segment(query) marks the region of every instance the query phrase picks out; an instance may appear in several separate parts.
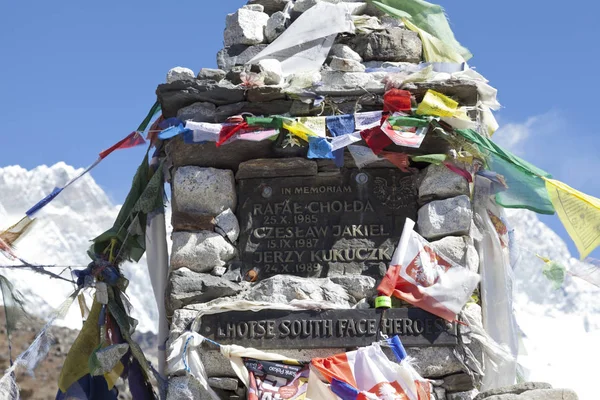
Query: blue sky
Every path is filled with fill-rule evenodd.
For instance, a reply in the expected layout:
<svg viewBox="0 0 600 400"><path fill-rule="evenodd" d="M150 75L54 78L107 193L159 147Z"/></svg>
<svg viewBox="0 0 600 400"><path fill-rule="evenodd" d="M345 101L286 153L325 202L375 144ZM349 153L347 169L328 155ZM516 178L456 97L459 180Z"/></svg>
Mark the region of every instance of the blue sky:
<svg viewBox="0 0 600 400"><path fill-rule="evenodd" d="M99 152L135 129L155 99L155 89L172 66L186 66L197 72L201 67L215 67L215 54L221 47L225 16L246 2L242 0L156 2L139 0L94 2L65 0L56 2L7 1L0 4L0 46L3 56L0 65L0 115L3 127L0 166L18 164L26 168L63 161L77 167L85 167L93 161ZM499 98L504 107L497 115L503 129L495 138L512 148L529 161L550 172L558 179L593 196L600 197L600 179L595 175L600 169L598 128L595 121L600 91L594 65L600 60L600 49L595 41L600 35L600 25L597 21L600 4L590 1L580 3L582 12L565 13L564 8L542 0L508 1L445 0L439 3L445 7L456 37L475 54L471 62L499 91ZM116 204L123 201L143 150L136 149L114 154L94 170L94 177ZM557 218L541 217L566 240L575 249ZM600 250L592 254L600 259Z"/></svg>

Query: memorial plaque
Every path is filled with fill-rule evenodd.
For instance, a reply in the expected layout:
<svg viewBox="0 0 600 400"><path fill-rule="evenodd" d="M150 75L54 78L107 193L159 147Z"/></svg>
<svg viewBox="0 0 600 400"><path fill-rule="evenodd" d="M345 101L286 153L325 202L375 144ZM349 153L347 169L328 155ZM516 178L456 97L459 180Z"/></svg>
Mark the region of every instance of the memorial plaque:
<svg viewBox="0 0 600 400"><path fill-rule="evenodd" d="M418 207L414 176L395 169L382 168L365 170L343 169L341 173L333 176L254 178L240 180L238 189L239 199L237 213L241 229L239 248L244 268L243 272L253 280L266 278L278 274L288 274L306 277L323 277L335 274L366 274L379 277L385 273L399 239L406 218L416 219Z"/></svg>
<svg viewBox="0 0 600 400"><path fill-rule="evenodd" d="M200 334L221 344L236 344L241 346L268 349L327 348L361 347L370 345L374 342L382 339L382 334L391 337L398 335L406 347L431 346L449 346L457 344L457 330L455 325L418 308L398 308L383 311L374 309L360 310L298 311L263 310L258 312L246 311L236 311L202 316Z"/></svg>

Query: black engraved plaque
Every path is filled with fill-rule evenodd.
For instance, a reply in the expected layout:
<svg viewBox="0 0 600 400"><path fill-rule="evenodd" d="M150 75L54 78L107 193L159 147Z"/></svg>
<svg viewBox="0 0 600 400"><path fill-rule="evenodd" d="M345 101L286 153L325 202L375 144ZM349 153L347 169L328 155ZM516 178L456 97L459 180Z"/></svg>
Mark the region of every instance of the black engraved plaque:
<svg viewBox="0 0 600 400"><path fill-rule="evenodd" d="M221 344L236 344L241 346L268 349L320 348L342 348L367 346L380 339L385 335L391 337L398 335L405 347L434 346L451 346L457 344L457 326L418 308L398 308L383 311L374 309L362 310L294 311L266 310L257 312L247 311L237 311L201 316L200 334Z"/></svg>
<svg viewBox="0 0 600 400"><path fill-rule="evenodd" d="M341 173L333 176L255 178L240 180L238 188L239 199L237 213L241 229L239 245L244 274L252 280L262 279L278 274L288 274L306 277L323 277L336 274L363 274L379 277L385 273L399 239L406 218L416 219L418 207L414 176L395 169L382 168L365 170L343 169Z"/></svg>

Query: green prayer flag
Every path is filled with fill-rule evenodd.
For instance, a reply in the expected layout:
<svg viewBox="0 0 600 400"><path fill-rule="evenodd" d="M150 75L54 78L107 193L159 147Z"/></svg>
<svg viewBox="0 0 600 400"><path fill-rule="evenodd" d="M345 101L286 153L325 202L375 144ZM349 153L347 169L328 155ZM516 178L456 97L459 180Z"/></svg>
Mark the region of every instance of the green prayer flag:
<svg viewBox="0 0 600 400"><path fill-rule="evenodd" d="M407 116L397 115L388 117L387 121L394 127L402 126L403 127L427 127L430 123L430 118L422 118L414 116Z"/></svg>
<svg viewBox="0 0 600 400"><path fill-rule="evenodd" d="M566 268L563 266L553 261L549 261L545 263L542 271L543 275L552 282L553 288L554 290L558 290L564 283L566 275Z"/></svg>
<svg viewBox="0 0 600 400"><path fill-rule="evenodd" d="M283 126L283 118L275 116L276 117L247 117L246 120L249 126L260 126L281 129Z"/></svg>
<svg viewBox="0 0 600 400"><path fill-rule="evenodd" d="M480 150L489 152L489 167L504 177L508 187L506 191L499 192L496 196L496 202L506 208L524 208L542 214L554 215L555 211L545 187L545 183L541 176L551 178L551 175L501 147L488 138L482 136L470 129L462 130L457 129L455 132L479 146Z"/></svg>
<svg viewBox="0 0 600 400"><path fill-rule="evenodd" d="M161 106L159 102L158 103L158 99L151 108L147 115L140 125L139 126L137 130L137 132L144 132L152 118L160 111L161 111Z"/></svg>
<svg viewBox="0 0 600 400"><path fill-rule="evenodd" d="M422 0L368 0L373 4L388 14L399 19L405 18L420 29L426 32L447 45L462 57L466 61L472 57L471 53L457 41L450 27L442 7ZM431 62L436 60L427 60Z"/></svg>
<svg viewBox="0 0 600 400"><path fill-rule="evenodd" d="M429 155L411 156L412 161L417 162L425 162L437 165L441 165L447 159L447 155L445 154L431 154Z"/></svg>

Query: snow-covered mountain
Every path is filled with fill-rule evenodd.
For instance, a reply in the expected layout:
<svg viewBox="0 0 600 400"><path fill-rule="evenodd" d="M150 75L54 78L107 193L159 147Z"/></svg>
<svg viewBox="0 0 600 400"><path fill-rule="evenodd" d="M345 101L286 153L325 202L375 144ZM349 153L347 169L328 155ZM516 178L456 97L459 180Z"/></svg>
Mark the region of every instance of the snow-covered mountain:
<svg viewBox="0 0 600 400"><path fill-rule="evenodd" d="M580 262L571 256L564 241L529 211L507 210L510 227L515 230L515 308L518 322L523 333L523 346L526 353L518 361L530 371L529 379L551 382L555 387L568 387L576 390L581 399L595 399L595 362L600 356L600 289L578 278L567 276L564 287L554 291L551 284L542 274L543 263L535 254L549 258L568 267ZM86 252L91 239L111 226L120 208L113 204L91 176L87 175L66 190L40 212L36 226L18 245L18 254L31 262L47 264L86 266L89 261ZM18 166L0 167L0 227L6 227L20 219L26 210L57 187L80 172L61 162L50 167L41 166L29 171ZM72 290L70 284L26 271L4 270L0 273L6 274L25 296L30 308L35 314L44 316L60 305ZM145 257L139 263L127 265L124 270L131 283L127 292L133 305L133 316L139 320L139 328L156 332L157 310L147 271ZM81 319L78 306L74 305L63 324L78 329Z"/></svg>
<svg viewBox="0 0 600 400"><path fill-rule="evenodd" d="M528 380L550 382L556 387L572 388L577 392L581 400L594 400L598 398L596 381L597 369L596 360L600 358L600 288L593 285L579 278L567 275L564 286L554 291L549 280L542 275L544 263L535 255L538 254L561 264L568 268L581 262L571 256L565 243L557 234L540 221L534 213L522 210L507 210L507 215L511 226L515 231L516 244L512 247L517 259L514 265L515 281L515 309L517 320L523 334L519 363L529 370Z"/></svg>
<svg viewBox="0 0 600 400"><path fill-rule="evenodd" d="M87 266L90 260L86 253L93 238L112 226L120 207L112 204L104 191L97 184L89 173L64 191L52 202L36 215L37 219L35 226L17 245L17 254L29 262L46 265L71 266L81 268ZM5 228L22 218L26 210L52 191L54 187L62 185L82 171L60 162L50 167L43 165L29 171L17 166L0 167L0 227ZM8 277L25 297L30 311L44 317L61 304L73 290L73 286L66 282L49 278L26 270L5 270L0 272ZM157 309L150 282L145 257L138 263L124 265L124 274L130 281L127 293L133 306L133 317L139 320L139 331L157 331ZM73 305L67 317L61 324L78 329L81 325L81 317L78 305ZM2 259L2 264L8 264L8 260ZM69 276L68 270L62 275ZM62 269L53 269L58 273Z"/></svg>

